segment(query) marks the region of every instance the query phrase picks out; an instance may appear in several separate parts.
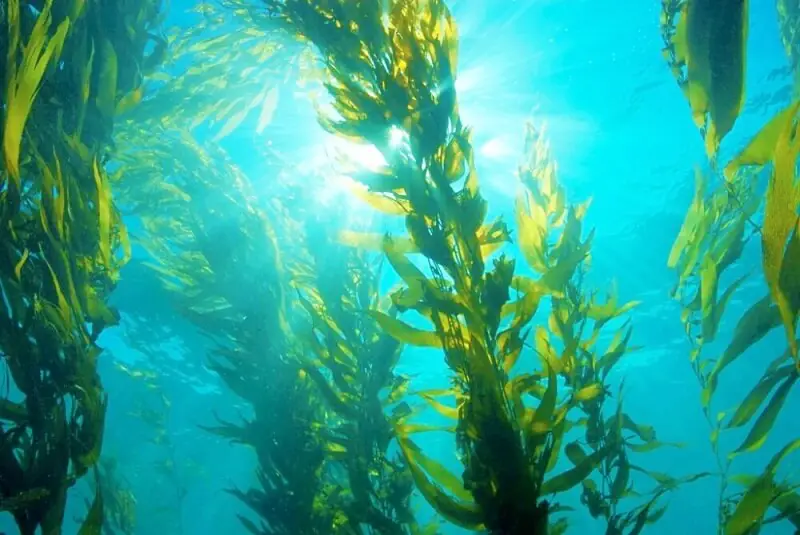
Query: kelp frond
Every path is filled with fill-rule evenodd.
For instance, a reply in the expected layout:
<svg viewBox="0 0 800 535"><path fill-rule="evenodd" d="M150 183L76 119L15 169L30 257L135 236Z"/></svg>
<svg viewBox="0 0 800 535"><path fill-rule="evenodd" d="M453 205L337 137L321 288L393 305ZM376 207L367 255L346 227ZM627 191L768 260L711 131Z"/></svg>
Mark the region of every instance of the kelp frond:
<svg viewBox="0 0 800 535"><path fill-rule="evenodd" d="M149 33L156 25L161 2L120 3L43 1L34 8L27 2L12 0L1 8L7 35L3 108L3 141L4 163L0 203L3 250L0 259L0 293L7 309L0 319L0 350L11 380L3 398L0 501L13 515L20 533L61 533L68 488L94 468L101 453L107 398L96 370L101 349L96 342L105 328L117 323L117 315L107 300L128 257L127 233L109 191L110 183L105 165L112 142L111 135L115 117L114 105L140 83L134 74L144 62ZM103 499L95 499L81 530L98 530L103 518ZM107 28L125 24L128 31L111 35ZM124 54L125 64L120 66L110 58ZM90 44L99 43L96 52Z"/></svg>

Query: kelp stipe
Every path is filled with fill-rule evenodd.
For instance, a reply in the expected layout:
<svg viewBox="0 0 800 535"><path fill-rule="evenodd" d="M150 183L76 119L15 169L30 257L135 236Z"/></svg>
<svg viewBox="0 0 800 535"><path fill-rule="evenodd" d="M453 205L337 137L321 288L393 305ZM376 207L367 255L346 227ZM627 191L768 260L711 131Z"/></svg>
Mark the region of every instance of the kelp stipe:
<svg viewBox="0 0 800 535"><path fill-rule="evenodd" d="M102 349L95 343L103 330L117 321L116 312L108 307L107 298L117 282L119 269L127 257L127 236L111 196L104 166L108 156L117 105L139 86L138 70L146 60L145 50L158 21L160 1L133 4L92 1L36 2L13 0L3 4L5 90L3 94L3 172L0 181L0 224L4 246L0 260L0 289L4 305L0 323L0 350L3 354L9 388L4 390L0 455L0 502L14 517L20 533L27 535L40 530L47 535L61 533L68 489L94 467L100 455L105 418L106 396L95 368ZM97 493L82 528L88 533L99 530L103 520L101 493ZM118 25L128 28L127 32L109 33L107 28Z"/></svg>
<svg viewBox="0 0 800 535"><path fill-rule="evenodd" d="M702 388L701 406L711 429L710 441L717 460L720 482L718 513L718 532L727 535L742 535L758 531L765 524L787 520L800 530L800 497L794 491L796 486L788 481L777 481L776 472L785 457L800 447L800 439L791 440L775 453L761 474L755 476L731 474L731 463L734 458L760 449L766 442L800 374L796 328L800 301L800 229L797 167L800 142L797 133L800 105L795 101L772 118L742 151L717 174L715 161L711 178L723 182L707 194L706 179L698 170L695 196L668 259L668 265L677 271L678 279L675 295L682 303L682 320L691 345L690 364ZM788 348L771 362L762 376L731 414L714 411L714 395L725 371L772 331L783 327ZM760 240L764 294L741 314L721 356L710 359L704 346L718 338L719 326L728 304L749 276L745 274L721 288L721 275L739 260L748 241ZM748 427L747 435L736 449L726 454L719 447L719 435L729 429L739 429ZM766 192L763 196L757 189L758 168L771 165ZM780 4L784 37L789 29L785 2ZM714 61L724 63L728 58L718 55ZM713 61L703 67L709 71L715 68ZM775 510L774 517L767 517L770 508ZM743 491L732 490L735 485L744 487ZM763 209L763 220L757 216Z"/></svg>

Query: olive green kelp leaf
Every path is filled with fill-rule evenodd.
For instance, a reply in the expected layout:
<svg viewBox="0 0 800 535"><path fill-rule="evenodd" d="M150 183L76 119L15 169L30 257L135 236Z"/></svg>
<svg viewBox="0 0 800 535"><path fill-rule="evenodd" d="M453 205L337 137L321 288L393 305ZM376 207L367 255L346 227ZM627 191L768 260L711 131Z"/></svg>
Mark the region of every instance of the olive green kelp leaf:
<svg viewBox="0 0 800 535"><path fill-rule="evenodd" d="M765 125L761 129L740 153L726 165L725 175L728 180L732 179L735 173L740 167L749 165L762 166L773 160L777 143L787 124L796 114L800 105L800 100L791 104L778 113Z"/></svg>
<svg viewBox="0 0 800 535"><path fill-rule="evenodd" d="M441 347L441 342L436 332L418 329L407 324L384 313L377 311L370 311L370 315L374 318L383 330L398 341L405 344L424 347Z"/></svg>
<svg viewBox="0 0 800 535"><path fill-rule="evenodd" d="M685 85L684 90L689 101L695 123L704 133L707 154L712 157L716 154L720 142L733 127L743 106L745 91L746 49L748 30L748 0L689 0L683 4L677 25L674 29L672 43L678 64L685 65ZM671 20L661 24L672 24Z"/></svg>
<svg viewBox="0 0 800 535"><path fill-rule="evenodd" d="M781 517L785 518L793 525L795 529L800 530L800 496L798 493L787 490L781 489L780 493L771 504L772 507L780 511Z"/></svg>
<svg viewBox="0 0 800 535"><path fill-rule="evenodd" d="M745 439L742 443L731 455L732 456L742 453L755 451L763 445L776 420L779 413L785 403L787 397L798 377L795 373L786 378L778 388L767 406L756 421Z"/></svg>
<svg viewBox="0 0 800 535"><path fill-rule="evenodd" d="M779 138L775 149L774 168L767 190L762 237L762 256L764 272L773 300L778 307L792 355L798 363L798 352L795 337L795 327L798 312L797 305L798 278L800 271L800 255L797 254L798 248L797 228L798 224L797 207L800 202L800 195L795 184L797 159L800 152L800 140L796 135L795 117L790 117L784 130Z"/></svg>
<svg viewBox="0 0 800 535"><path fill-rule="evenodd" d="M104 516L103 512L104 508L101 485L98 479L96 486L95 496L86 518L80 528L78 535L100 535L102 531Z"/></svg>
<svg viewBox="0 0 800 535"><path fill-rule="evenodd" d="M772 162L773 167L767 189L762 232L762 265L772 300L775 304L785 330L791 353L800 370L795 330L800 302L800 247L797 210L800 203L800 191L796 186L796 164L800 149L800 140L797 135L797 120L800 109L800 100L788 106L771 119L746 147L728 166L724 172L729 180L741 166L748 165L762 166Z"/></svg>
<svg viewBox="0 0 800 535"><path fill-rule="evenodd" d="M777 490L774 478L779 464L785 457L800 447L800 438L784 446L772 459L762 474L750 485L725 526L725 535L744 535L748 533L754 533L753 529L760 525L767 510L775 499Z"/></svg>
<svg viewBox="0 0 800 535"><path fill-rule="evenodd" d="M747 424L764 402L766 398L780 381L785 379L795 372L792 366L785 366L775 370L768 370L756 385L752 389L738 407L727 425L727 428L736 428Z"/></svg>
<svg viewBox="0 0 800 535"><path fill-rule="evenodd" d="M711 396L716 388L718 378L722 371L737 359L749 348L764 337L771 330L781 324L781 319L777 307L773 305L768 295L752 305L742 316L735 327L733 337L722 356L716 363L709 377L709 383L703 393L703 404L707 406Z"/></svg>
<svg viewBox="0 0 800 535"><path fill-rule="evenodd" d="M418 489L435 510L449 521L464 528L477 531L482 529L481 520L483 515L477 505L471 501L471 495L463 486L461 480L450 472L441 464L422 453L418 446L406 437L398 436L398 442Z"/></svg>
<svg viewBox="0 0 800 535"><path fill-rule="evenodd" d="M48 0L44 4L26 43L20 64L16 63L16 54L9 53L6 77L8 81L5 106L6 110L3 137L3 151L8 174L18 190L20 186L20 151L24 129L44 76L51 62L57 61L61 53L70 24L68 19L61 22L53 35L49 36L49 28L53 19L52 12L53 0ZM21 12L19 0L13 0L6 3L9 33L8 51L15 51L20 43L22 22L20 18Z"/></svg>

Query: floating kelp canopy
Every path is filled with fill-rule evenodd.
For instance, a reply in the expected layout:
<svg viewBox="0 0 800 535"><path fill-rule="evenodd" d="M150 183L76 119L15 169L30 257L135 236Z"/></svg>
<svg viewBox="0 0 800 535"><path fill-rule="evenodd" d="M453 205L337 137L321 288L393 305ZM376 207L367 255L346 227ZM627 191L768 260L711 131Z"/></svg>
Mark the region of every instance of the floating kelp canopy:
<svg viewBox="0 0 800 535"><path fill-rule="evenodd" d="M118 462L100 458L107 398L98 375L99 335L119 319L108 299L132 253L125 222L135 228L137 251L171 311L158 320L188 323L210 341L195 359L212 371L228 394L192 410L201 430L252 452L251 483L227 488L244 511L230 511L230 528L257 534L329 535L450 533L454 527L496 535L566 534L585 515L608 534L637 535L655 529L673 497L698 480L719 479L717 532L726 535L752 535L771 523L800 529L797 482L781 474L800 437L781 444L754 474L737 473L736 461L764 447L799 377L796 324L800 305L800 190L797 179L799 104L789 103L728 163L717 159L746 102L748 1L663 0L661 25L665 57L705 141L709 166L697 171L695 195L667 261L678 279L673 291L689 343L688 361L697 380L716 464L698 472L657 471L649 451L683 447L634 415L620 365L635 351L633 328L639 302L621 302L615 285L590 286L594 232L587 224L590 202L573 202L563 186L542 124L519 122L525 147L513 180L517 187L512 220L490 215L472 129L463 122L456 88L459 60L457 24L444 0L226 0L192 6L200 22L191 29L166 32L160 2L13 1L0 6L8 31L0 34L4 61L2 223L0 350L11 382L0 406L0 503L24 534L64 532L68 490L92 470L93 493L79 533L135 533L136 500ZM373 148L383 161L371 166L349 161L355 199L401 231L343 227L344 210L315 215L306 208L317 182L295 190L293 202L266 197L226 144L236 133L266 134L297 77L324 91L330 107L317 106L317 121L329 135ZM772 331L786 344L733 410L721 412L718 392L733 368ZM156 372L136 372L120 364L128 379L141 381L157 399L160 411L137 414L156 428L155 446L173 448L164 415L172 403ZM760 247L760 296L735 317L734 304L753 274L729 279L748 247ZM440 363L442 388L418 388L401 363L410 352ZM797 2L777 0L780 34L791 66L796 71ZM170 326L132 340L146 355ZM425 438L431 434L452 445L446 463ZM745 433L735 449L720 438L737 429ZM304 105L318 104L314 92L293 95ZM177 483L177 507L183 507L186 489ZM731 334L720 327L729 316L737 322ZM292 163L283 161L281 173L293 173Z"/></svg>

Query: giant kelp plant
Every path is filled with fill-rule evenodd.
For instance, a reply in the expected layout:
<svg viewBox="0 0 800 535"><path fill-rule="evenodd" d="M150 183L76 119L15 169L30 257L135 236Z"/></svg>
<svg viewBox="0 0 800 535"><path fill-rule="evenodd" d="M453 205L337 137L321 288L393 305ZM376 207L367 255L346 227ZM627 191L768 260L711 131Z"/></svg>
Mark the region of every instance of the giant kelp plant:
<svg viewBox="0 0 800 535"><path fill-rule="evenodd" d="M326 82L336 113L320 115L321 124L332 133L375 146L387 162L379 171L357 171L354 176L368 188L360 196L385 213L404 216L408 235L396 237L346 233L341 237L349 244L381 249L405 286L391 295L391 310L371 312L385 332L408 345L441 349L452 373L453 388L442 393L455 398L455 407L440 403L430 391L422 394L441 414L457 419L456 441L464 472L459 479L421 451L410 436L416 429L401 422L396 426L399 442L420 492L443 517L464 527L501 534L547 533L554 509L545 497L576 487L603 463L602 493L595 485L585 485L585 499L596 516L606 515L610 530L637 532L660 514L651 501L627 515L617 514L616 503L626 491L630 470L622 428L638 430L646 444L659 445L650 429L638 426L620 410L607 422L599 409L606 396L605 377L626 350L628 335L624 327L605 354L597 355L593 346L602 325L631 307L617 307L613 297L604 304L582 294L579 278L592 240L581 235L584 206L566 206L551 174L536 178L527 170L526 191L518 207L521 246L538 278L515 275L515 260L494 252L511 237L502 220L486 221L487 205L479 190L469 131L460 121L454 85L457 60L456 27L446 7L439 1L327 3L294 0L264 2L281 25L317 47L329 77ZM542 366L525 373L515 368L521 354L528 326L541 300L552 299L550 329L538 329L536 351ZM589 424L588 453L575 441L565 448L574 466L553 477L545 477L555 466L568 428ZM434 330L414 327L396 315L412 311L428 321ZM575 423L567 418L570 409L582 409L588 417ZM567 381L567 396L559 395L558 376ZM594 323L593 334L581 338L590 318ZM413 260L419 254L426 270ZM564 523L557 523L553 531L563 531ZM549 332L561 343L549 343ZM397 132L405 139L396 144Z"/></svg>
<svg viewBox="0 0 800 535"><path fill-rule="evenodd" d="M585 241L585 256L570 275L560 280L549 296L550 312L546 326L537 326L534 336L535 350L545 369L551 365L570 390L571 406L582 417L573 422L566 418L552 432L557 444L568 439L570 429L582 431L582 440L573 440L566 444L564 452L572 464L579 466L581 460L601 451L607 452L597 469L597 477L585 476L582 480L581 500L592 517L605 519L608 533L639 533L666 511L656 503L660 497L685 483L709 476L705 473L680 476L647 470L636 463L636 456L662 447L680 447L680 444L659 441L654 427L638 423L623 410L623 383L614 409L609 411L611 375L623 357L635 349L630 344L632 331L629 318L616 330L604 350L597 345L611 321L627 316L639 302L619 304L615 287L611 287L604 298L597 291L589 291L584 281L590 262L589 236ZM579 226L587 205L572 208L573 214L568 212L565 194L557 179L557 173L542 131L528 125L526 136L526 159L517 171L523 187L517 201L517 224L520 231L519 242L528 265L539 277L538 281L520 277L521 285L552 283L558 264L566 261L564 243L575 242L580 235ZM545 388L530 382L537 374L523 374L513 379L524 382L527 393L544 400ZM647 491L635 490L635 473L642 473L655 485ZM631 508L622 506L632 497L642 498L641 503Z"/></svg>
<svg viewBox="0 0 800 535"><path fill-rule="evenodd" d="M691 345L690 362L702 388L702 407L711 430L710 441L717 460L719 481L718 533L737 535L757 532L764 525L786 520L800 530L800 497L795 491L796 483L778 479L778 468L785 457L800 447L800 438L791 440L776 452L758 476L732 475L732 461L764 446L800 374L796 335L797 316L800 309L800 191L796 177L800 140L797 135L800 104L792 103L774 117L720 173L714 160L709 178L698 170L696 193L667 263L679 273L675 293L683 307L682 320ZM731 414L714 411L714 395L726 371L752 348L760 345L769 332L783 327L787 348L775 356L760 379ZM709 357L707 347L718 338L720 324L731 299L739 295L747 273L724 285L722 275L735 265L751 242L760 242L763 297L752 303L739 317L731 337L719 357ZM692 69L690 56L668 53L682 85L715 79L738 79L736 92L743 94L745 42L737 40L738 46L730 50L706 51L706 56ZM709 33L686 30L715 24L716 14L691 9L693 2L680 3L665 1L662 21L673 50L696 50L715 45L708 40ZM790 2L778 2L786 51L795 67L792 37L794 21ZM720 434L731 429L747 429L745 438L736 449L726 454L720 447ZM735 14L735 34L746 34L746 1L742 11ZM724 94L709 92L706 100L711 108L730 101ZM770 166L766 191L761 193L758 180L763 166ZM721 183L708 192L706 183L718 177ZM688 74L680 72L689 64Z"/></svg>
<svg viewBox="0 0 800 535"><path fill-rule="evenodd" d="M120 206L142 227L141 242L176 311L212 341L205 359L246 408L238 421L219 420L209 429L255 453L254 486L230 491L253 512L239 519L251 534L432 534L437 526L419 527L412 513L411 497L415 487L443 518L468 529L500 535L564 533L569 525L563 494L572 490L609 535L638 535L664 514L663 495L710 472L681 477L644 469L638 455L669 444L629 414L619 363L632 349L629 315L637 303L618 303L617 291L596 292L587 284L593 233L584 231L587 204L568 203L541 130L528 126L512 234L501 218L489 220L475 162L471 131L461 121L455 89L458 59L456 26L443 0L221 0L223 9L201 2L193 8L201 23L168 39L157 32L162 10L158 0L110 2L98 0L15 0L0 4L8 32L0 35L4 53L2 224L0 347L10 385L0 407L0 509L12 512L22 534L61 532L68 489L98 463L106 401L96 370L98 335L118 318L106 301L129 254ZM800 443L789 440L757 475L732 475L732 460L763 447L798 380L797 318L800 307L800 188L797 181L799 104L790 104L721 173L717 167L718 146L732 129L744 103L748 1L663 0L664 51L706 142L712 170L699 174L696 195L668 262L679 274L676 288L718 465L720 534L753 535L764 525L787 521L800 530L800 500L794 483L777 475L782 462ZM319 114L322 126L337 136L376 147L385 160L378 169L355 168L359 196L382 213L404 218L406 235L341 232L328 218L315 224L273 199L267 203L219 143L253 124L256 134L268 127L278 102L279 81L308 66L308 52L285 46L275 30L288 30L317 51L333 107ZM717 413L715 393L732 365L771 331L784 331L787 345L731 414ZM745 250L760 241L764 295L744 312L719 359L708 357L731 299L739 296L746 276L724 284ZM99 478L81 534L132 530L132 497L115 489L113 469L94 469ZM394 371L403 349L426 348L449 367L449 387L407 395L411 379ZM445 432L454 440L461 474L454 475L419 444L419 432ZM782 40L796 72L797 0L778 0ZM718 443L721 432L746 428L748 433L736 451L724 452ZM380 293L382 261L389 263L401 284L385 296ZM454 425L434 426L418 421L419 407L433 409ZM762 196L757 179L768 172L768 187ZM716 176L722 185L707 193Z"/></svg>
<svg viewBox="0 0 800 535"><path fill-rule="evenodd" d="M116 322L116 313L107 306L107 297L116 284L127 246L125 229L110 195L106 168L115 113L135 97L150 58L146 53L160 21L161 1L126 2L30 0L11 0L0 5L5 30L1 34L4 85L2 108L3 167L0 182L0 223L3 247L0 259L0 290L4 305L0 320L0 352L6 367L0 420L0 509L12 513L21 534L61 533L68 490L96 464L101 450L107 399L95 368L101 351L96 342L102 330ZM98 493L81 530L86 533L97 533L103 518L102 494ZM115 27L126 28L125 32L108 30Z"/></svg>
<svg viewBox="0 0 800 535"><path fill-rule="evenodd" d="M231 491L257 514L258 523L242 516L242 523L256 533L326 533L336 520L336 508L327 506L321 474L325 457L325 444L318 434L324 415L314 384L306 378L299 364L285 357L289 347L284 300L284 284L274 233L263 211L254 205L246 178L216 143L201 144L185 126L198 127L183 120L191 115L182 104L195 90L202 94L209 84L224 83L228 68L237 69L236 58L269 59L270 55L239 42L231 49L238 53L210 64L205 77L195 68L174 75L161 86L156 78L149 101L133 112L118 156L130 171L119 186L126 203L141 220L147 232L143 240L178 312L214 340L212 366L231 390L249 405L252 413L236 423L221 423L213 430L254 449L257 459L256 488ZM194 40L185 50L180 43L175 58L188 54L204 54L222 38L215 36L210 41ZM238 111L234 106L201 99L211 120L228 118L217 106L221 104L230 113ZM168 177L152 176L152 168L172 169ZM292 407L290 414L276 409L287 405ZM216 137L227 129L224 122ZM153 128L161 134L154 139Z"/></svg>
<svg viewBox="0 0 800 535"><path fill-rule="evenodd" d="M325 458L325 444L317 432L325 416L313 383L305 377L299 364L286 358L288 347L283 290L274 234L262 211L249 204L234 167L207 167L204 162L212 161L207 149L193 142L188 133L176 138L165 132L158 140L159 148L146 144L147 131L130 146L144 151L139 157L141 175L145 177L154 163L153 157L169 160L177 153L181 167L173 168L174 178L162 192L152 189L145 193L148 198L158 194L164 199L153 212L139 212L148 231L146 243L179 312L216 341L211 365L235 394L248 403L253 413L237 423L220 423L214 430L237 442L252 446L258 459L258 488L232 491L262 519L258 526L244 516L241 520L257 533L324 533L334 522L335 508L324 506L321 472ZM277 409L287 404L293 408L290 414Z"/></svg>
<svg viewBox="0 0 800 535"><path fill-rule="evenodd" d="M304 368L319 386L329 406L336 416L325 432L346 472L349 492L346 509L353 524L376 534L421 533L412 513L410 502L413 485L411 473L402 458L392 459L388 452L395 435L392 423L404 422L409 417L408 404L397 404L408 390L410 378L393 372L403 348L393 337L381 331L373 315L380 307L379 285L381 278L380 264L364 253L336 246L328 239L331 225L308 225L306 233L309 252L313 260L294 267L293 283L299 289L299 299L311 319L311 331L304 338L308 363ZM391 417L386 415L392 409Z"/></svg>

